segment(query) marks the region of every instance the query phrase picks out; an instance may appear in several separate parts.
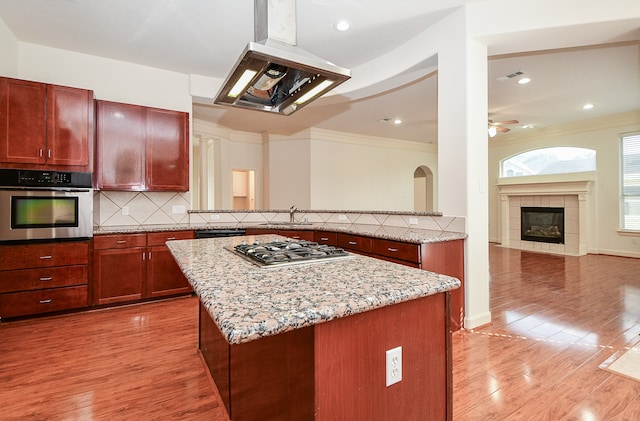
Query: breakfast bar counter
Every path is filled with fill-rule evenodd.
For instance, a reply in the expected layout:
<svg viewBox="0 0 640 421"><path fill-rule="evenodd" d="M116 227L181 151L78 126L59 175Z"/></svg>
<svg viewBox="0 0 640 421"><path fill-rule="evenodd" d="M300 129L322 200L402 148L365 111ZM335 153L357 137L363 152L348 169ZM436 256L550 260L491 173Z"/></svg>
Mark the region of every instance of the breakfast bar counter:
<svg viewBox="0 0 640 421"><path fill-rule="evenodd" d="M275 235L169 241L167 245L200 300L200 350L231 419L235 421L262 419L320 420L339 419L451 419L451 357L448 306L449 291L458 287L461 283L455 278L355 254L343 259L274 267L260 267L230 250L235 244L285 240ZM385 352L398 346L402 347L402 381L386 387Z"/></svg>

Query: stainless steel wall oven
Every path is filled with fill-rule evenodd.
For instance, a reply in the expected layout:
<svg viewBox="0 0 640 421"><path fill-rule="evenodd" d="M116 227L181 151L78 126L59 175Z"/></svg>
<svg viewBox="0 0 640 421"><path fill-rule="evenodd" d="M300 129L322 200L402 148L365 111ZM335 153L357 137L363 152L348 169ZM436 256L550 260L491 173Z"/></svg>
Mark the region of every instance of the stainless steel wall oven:
<svg viewBox="0 0 640 421"><path fill-rule="evenodd" d="M34 170L0 169L0 242L4 243L20 241L70 239L90 239L93 235L93 194L91 173Z"/></svg>

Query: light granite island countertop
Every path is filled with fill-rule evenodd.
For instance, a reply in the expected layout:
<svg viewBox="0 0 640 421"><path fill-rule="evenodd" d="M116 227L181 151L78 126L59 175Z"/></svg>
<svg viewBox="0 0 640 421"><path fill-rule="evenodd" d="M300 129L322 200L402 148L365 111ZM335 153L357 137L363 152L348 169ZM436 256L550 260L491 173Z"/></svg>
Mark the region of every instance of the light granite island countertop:
<svg viewBox="0 0 640 421"><path fill-rule="evenodd" d="M355 254L347 259L326 262L318 261L307 264L266 268L260 267L224 248L245 242L251 243L257 240L263 243L276 240L284 241L284 237L273 235L252 236L191 240L168 241L167 245L203 305L230 344L238 344L374 309L455 289L460 286L460 281L455 278Z"/></svg>
<svg viewBox="0 0 640 421"><path fill-rule="evenodd" d="M354 419L451 420L453 388L449 296L461 283L455 278L359 255L344 259L297 265L263 268L226 249L242 242L284 240L283 236L273 235L168 241L167 245L200 300L199 321L199 350L229 417L234 421L275 420L320 420ZM387 350L401 354L401 367L390 365ZM390 372L401 373L399 381L388 386L387 379Z"/></svg>

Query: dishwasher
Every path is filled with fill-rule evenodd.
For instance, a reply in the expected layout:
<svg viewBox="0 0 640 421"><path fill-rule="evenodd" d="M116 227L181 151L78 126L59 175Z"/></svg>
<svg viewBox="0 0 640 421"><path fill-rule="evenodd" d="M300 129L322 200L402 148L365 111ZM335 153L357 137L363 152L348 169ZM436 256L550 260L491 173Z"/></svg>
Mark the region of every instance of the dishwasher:
<svg viewBox="0 0 640 421"><path fill-rule="evenodd" d="M195 239L208 238L216 238L227 237L242 236L246 235L245 229L206 229L202 230L195 230Z"/></svg>

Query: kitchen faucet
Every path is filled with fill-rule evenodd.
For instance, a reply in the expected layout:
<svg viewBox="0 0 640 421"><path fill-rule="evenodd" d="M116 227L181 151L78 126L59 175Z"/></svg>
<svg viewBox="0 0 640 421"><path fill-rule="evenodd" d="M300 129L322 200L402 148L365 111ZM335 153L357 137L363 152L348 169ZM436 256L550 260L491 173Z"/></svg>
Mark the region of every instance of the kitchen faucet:
<svg viewBox="0 0 640 421"><path fill-rule="evenodd" d="M290 218L290 222L291 224L295 223L295 212L299 211L299 210L294 204L289 210Z"/></svg>

